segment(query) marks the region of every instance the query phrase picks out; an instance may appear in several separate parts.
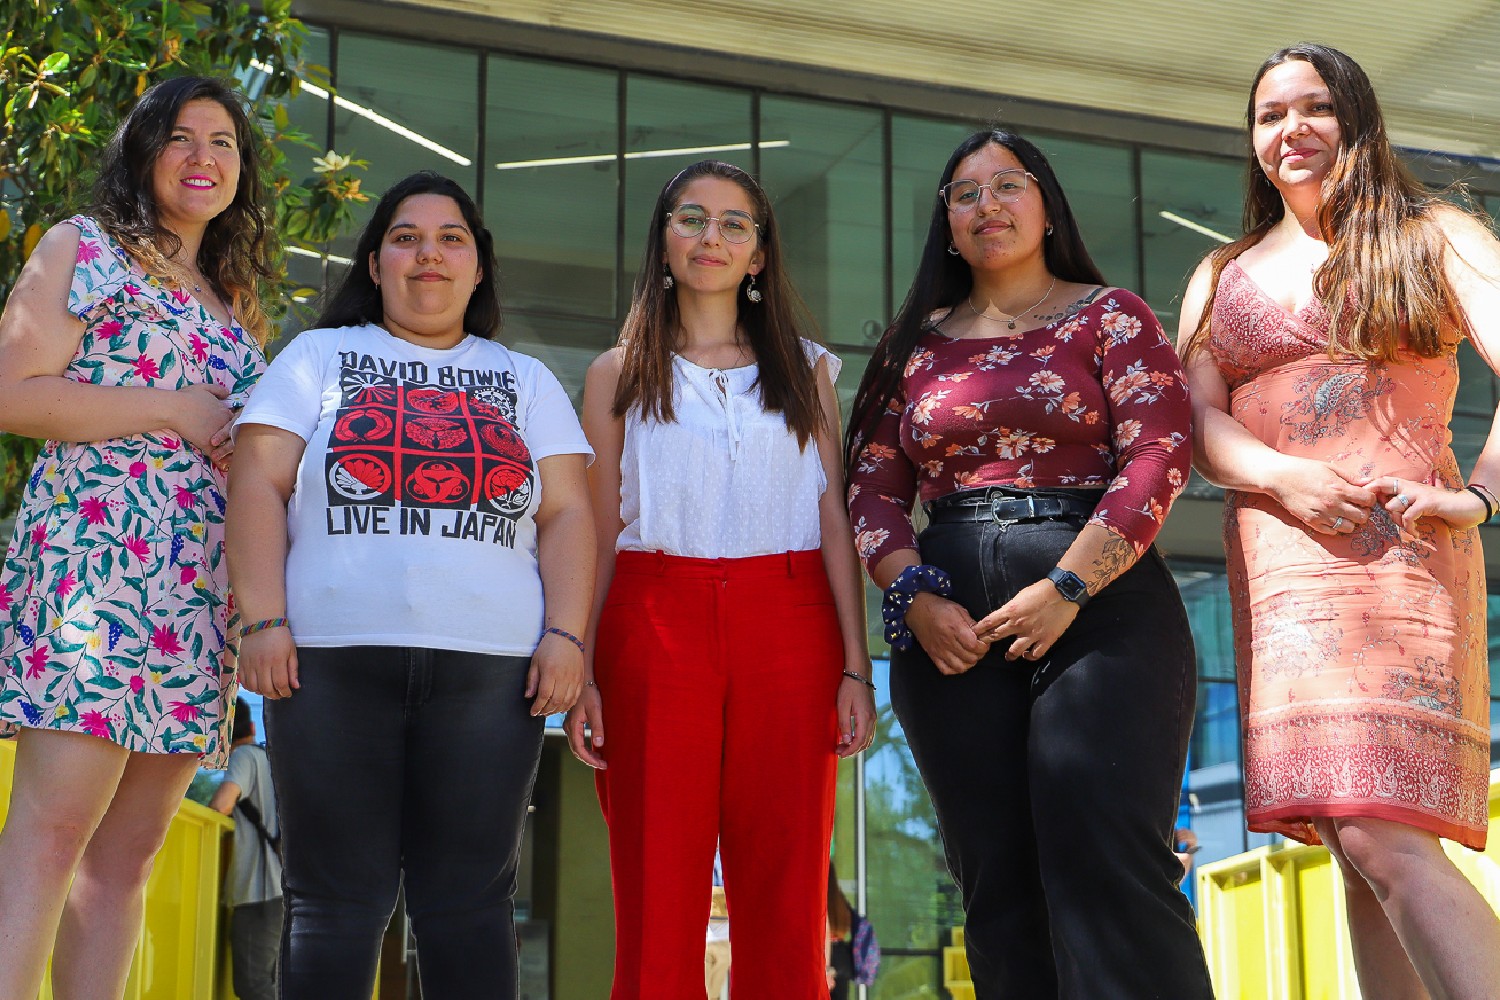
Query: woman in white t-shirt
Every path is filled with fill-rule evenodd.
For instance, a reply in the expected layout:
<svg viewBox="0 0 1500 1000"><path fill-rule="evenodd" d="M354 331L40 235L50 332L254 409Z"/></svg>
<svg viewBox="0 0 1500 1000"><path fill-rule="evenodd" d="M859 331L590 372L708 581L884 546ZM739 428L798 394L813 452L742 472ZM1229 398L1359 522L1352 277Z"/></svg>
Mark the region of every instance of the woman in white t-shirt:
<svg viewBox="0 0 1500 1000"><path fill-rule="evenodd" d="M518 989L512 904L522 829L541 750L544 716L571 707L585 679L581 635L587 621L595 558L594 530L586 489L587 442L561 385L540 363L494 342L500 319L492 239L470 197L453 181L425 171L399 182L381 199L357 246L355 264L314 328L295 338L276 358L240 417L227 514L230 573L241 615L240 682L266 697L267 734L281 822L288 921L282 968L283 1000L370 996L381 941L402 884L417 946L423 993L430 998L516 998Z"/></svg>
<svg viewBox="0 0 1500 1000"><path fill-rule="evenodd" d="M795 1000L826 998L824 899L837 759L867 747L874 719L862 586L842 493L834 356L799 335L807 327L786 277L770 203L755 179L731 164L703 160L671 178L656 201L633 303L617 346L592 364L585 385L584 425L598 458L590 477L601 566L591 624L592 676L565 724L574 753L593 768L609 832L616 921L616 958L612 1000L682 1000L704 996L703 937L716 839L720 845L733 940L732 995Z"/></svg>

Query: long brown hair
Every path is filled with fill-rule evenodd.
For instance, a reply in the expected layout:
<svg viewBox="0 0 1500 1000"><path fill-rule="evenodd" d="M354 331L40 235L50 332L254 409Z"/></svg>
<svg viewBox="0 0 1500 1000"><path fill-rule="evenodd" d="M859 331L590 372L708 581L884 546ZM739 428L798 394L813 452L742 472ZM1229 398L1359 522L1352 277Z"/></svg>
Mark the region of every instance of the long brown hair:
<svg viewBox="0 0 1500 1000"><path fill-rule="evenodd" d="M990 144L1007 148L1036 180L1053 230L1043 238L1043 257L1048 272L1063 281L1102 285L1108 284L1088 252L1069 202L1048 160L1038 147L1014 131L996 126L971 133L953 150L932 190L932 208L925 243L910 290L895 319L877 342L860 382L844 439L846 476L852 474L864 444L897 394L907 361L926 328L927 318L936 310L951 308L971 295L974 274L966 260L947 251L953 236L946 202L938 191L951 181L961 162Z"/></svg>
<svg viewBox="0 0 1500 1000"><path fill-rule="evenodd" d="M622 370L613 405L614 416L621 417L638 406L643 416L665 422L674 421L672 356L680 346L680 318L675 291L664 288L662 264L668 213L675 209L682 191L697 178L717 177L739 185L752 201L754 220L758 224L762 269L755 279L763 299L753 304L745 295L749 282L743 283L738 296L738 321L758 362L757 382L765 410L783 413L788 430L796 434L801 447L805 447L823 421L813 369L800 341L814 326L785 272L777 225L769 200L760 185L743 169L723 161L703 160L688 166L665 184L654 205L632 303L618 339L622 355Z"/></svg>
<svg viewBox="0 0 1500 1000"><path fill-rule="evenodd" d="M176 281L167 260L182 247L179 237L160 224L152 173L171 136L182 107L192 100L209 99L223 107L233 123L239 160L239 177L233 202L207 225L194 263L232 310L241 327L265 345L272 328L260 298L261 285L276 278L276 235L269 219L270 212L262 162L263 139L246 111L243 97L224 81L205 77L179 77L159 82L145 91L114 132L104 152L94 191L92 213L104 229L150 273Z"/></svg>
<svg viewBox="0 0 1500 1000"><path fill-rule="evenodd" d="M1304 42L1276 51L1262 64L1252 80L1246 114L1247 130L1254 131L1256 90L1267 71L1292 59L1309 62L1329 89L1342 137L1333 167L1323 181L1317 217L1320 236L1329 246L1328 258L1314 274L1314 292L1331 315L1328 351L1372 361L1394 361L1402 343L1420 357L1435 357L1453 348L1450 330L1468 332L1468 321L1443 267L1447 241L1435 213L1445 202L1425 189L1400 161L1389 139L1381 111L1368 76L1350 56L1330 46ZM1183 352L1189 358L1206 344L1220 276L1229 262L1260 242L1285 215L1285 202L1260 165L1252 145L1248 159L1243 237L1210 254L1210 293L1198 323Z"/></svg>

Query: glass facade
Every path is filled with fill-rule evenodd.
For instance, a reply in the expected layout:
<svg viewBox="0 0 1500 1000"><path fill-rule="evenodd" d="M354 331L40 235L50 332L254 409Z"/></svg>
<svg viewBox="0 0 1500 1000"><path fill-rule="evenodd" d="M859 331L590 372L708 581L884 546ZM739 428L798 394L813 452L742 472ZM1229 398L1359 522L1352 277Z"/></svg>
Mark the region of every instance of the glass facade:
<svg viewBox="0 0 1500 1000"><path fill-rule="evenodd" d="M738 163L761 177L777 208L791 274L826 339L847 363L839 386L846 410L871 346L902 301L918 260L944 160L974 123L853 104L531 57L320 29L312 40L313 60L329 66L339 99L306 89L294 105L294 121L321 146L371 161L365 188L373 195L413 169L432 168L459 180L475 194L497 239L507 342L544 360L578 401L585 368L615 337L637 275L653 200L664 182L687 164L710 155ZM1139 290L1174 335L1180 299L1192 268L1206 252L1238 235L1244 159L1026 129L1055 165L1095 260L1110 282ZM878 740L864 762L841 766L835 858L839 876L877 927L885 957L878 985L867 994L881 1000L942 996L942 948L963 917L945 867L930 804L885 695L888 665L877 659L881 714ZM1183 807L1203 843L1200 862L1233 855L1268 839L1245 833L1240 798L1240 739L1223 563L1175 562L1199 651L1199 701ZM1467 469L1483 443L1497 400L1496 379L1467 348L1453 429L1460 462ZM330 248L332 269L345 265L352 240ZM293 265L316 287L318 260L298 260ZM1480 192L1490 212L1500 211L1500 195Z"/></svg>

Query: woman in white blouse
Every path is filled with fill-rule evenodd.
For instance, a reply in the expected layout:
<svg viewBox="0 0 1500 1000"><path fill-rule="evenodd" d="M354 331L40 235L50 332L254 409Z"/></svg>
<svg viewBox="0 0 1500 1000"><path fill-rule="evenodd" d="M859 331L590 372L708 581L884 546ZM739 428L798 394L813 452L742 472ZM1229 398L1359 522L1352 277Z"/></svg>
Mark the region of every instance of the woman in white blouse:
<svg viewBox="0 0 1500 1000"><path fill-rule="evenodd" d="M859 753L873 737L874 708L859 570L842 496L835 379L839 359L800 336L799 304L783 272L777 230L768 199L753 178L732 164L702 160L671 178L656 201L632 307L617 345L592 364L585 386L583 426L597 457L589 477L600 547L587 687L565 723L575 755L593 768L610 835L616 921L616 961L612 1000L698 1000L704 993L703 935L716 840L720 846L732 923L733 995L798 1000L828 997L824 974L824 890L833 813L836 758Z"/></svg>

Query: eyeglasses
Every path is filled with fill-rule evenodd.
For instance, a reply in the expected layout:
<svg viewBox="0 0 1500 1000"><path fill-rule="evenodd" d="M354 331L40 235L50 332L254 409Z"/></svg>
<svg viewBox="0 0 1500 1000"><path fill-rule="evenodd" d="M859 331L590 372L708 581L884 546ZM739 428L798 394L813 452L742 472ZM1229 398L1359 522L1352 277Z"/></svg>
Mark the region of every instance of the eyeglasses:
<svg viewBox="0 0 1500 1000"><path fill-rule="evenodd" d="M721 237L730 243L741 244L749 241L761 229L748 214L734 210L726 211L722 217L710 217L700 209L693 207L666 213L673 233L685 238L700 238L711 222L717 224Z"/></svg>
<svg viewBox="0 0 1500 1000"><path fill-rule="evenodd" d="M1011 168L997 172L988 183L983 185L973 180L965 179L954 181L939 189L939 193L950 211L966 211L980 204L982 190L987 187L998 202L1007 203L1016 201L1022 197L1028 188L1028 180L1036 180L1035 176L1022 169Z"/></svg>

